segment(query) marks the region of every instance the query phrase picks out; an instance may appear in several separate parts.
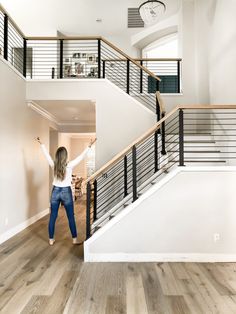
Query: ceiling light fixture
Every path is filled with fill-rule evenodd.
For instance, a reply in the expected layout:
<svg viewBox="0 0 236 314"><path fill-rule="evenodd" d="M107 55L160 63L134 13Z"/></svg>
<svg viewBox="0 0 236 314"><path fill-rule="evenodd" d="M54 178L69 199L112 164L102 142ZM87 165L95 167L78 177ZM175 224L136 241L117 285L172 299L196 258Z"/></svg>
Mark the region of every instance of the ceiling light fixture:
<svg viewBox="0 0 236 314"><path fill-rule="evenodd" d="M151 25L155 24L164 13L166 9L166 5L161 1L155 0L148 0L150 1L146 1L139 6L139 12L142 19L146 25Z"/></svg>

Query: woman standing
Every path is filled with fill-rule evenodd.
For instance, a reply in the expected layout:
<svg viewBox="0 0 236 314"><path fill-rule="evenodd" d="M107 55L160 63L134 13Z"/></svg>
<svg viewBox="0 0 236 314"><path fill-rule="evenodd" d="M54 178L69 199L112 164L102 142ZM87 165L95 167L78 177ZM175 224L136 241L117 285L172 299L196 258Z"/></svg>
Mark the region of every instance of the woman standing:
<svg viewBox="0 0 236 314"><path fill-rule="evenodd" d="M53 187L52 191L50 205L51 203L51 210L48 228L49 236L49 244L53 245L55 241L54 237L55 225L56 220L58 215L58 210L61 203L63 203L64 207L65 207L70 229L72 237L73 244L78 244L77 236L77 232L74 215L74 204L73 200L71 187L72 177L72 172L73 168L79 164L83 160L87 154L89 150L96 140L91 140L89 145L83 152L83 153L73 160L68 162L68 155L67 151L65 147L59 147L56 152L54 162L49 154L44 144L43 145L38 136L37 140L40 144L43 152L49 164L54 170L54 174Z"/></svg>

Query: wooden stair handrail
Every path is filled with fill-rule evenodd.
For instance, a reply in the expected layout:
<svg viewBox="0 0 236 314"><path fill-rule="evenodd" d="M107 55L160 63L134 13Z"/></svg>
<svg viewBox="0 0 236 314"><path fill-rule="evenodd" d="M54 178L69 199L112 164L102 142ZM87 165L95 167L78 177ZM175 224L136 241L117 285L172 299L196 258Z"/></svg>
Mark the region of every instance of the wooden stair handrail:
<svg viewBox="0 0 236 314"><path fill-rule="evenodd" d="M166 112L165 107L163 100L159 91L156 92L156 97L159 104L160 110L160 112L161 114Z"/></svg>
<svg viewBox="0 0 236 314"><path fill-rule="evenodd" d="M134 141L122 151L116 155L108 162L97 171L84 182L86 183L92 181L96 178L101 174L103 173L111 166L121 158L125 156L131 150L134 145L137 145L147 138L152 134L158 129L161 127L162 122L163 122L170 117L178 110L178 106L171 111L163 118L157 122L154 126L147 130L144 134Z"/></svg>
<svg viewBox="0 0 236 314"><path fill-rule="evenodd" d="M133 60L141 62L140 61L148 62L151 61L149 62L162 61L160 62L164 61L167 62L182 61L182 59L180 58L133 58ZM123 61L127 60L124 58L106 58L108 59L103 59L103 61L112 62L116 62Z"/></svg>
<svg viewBox="0 0 236 314"><path fill-rule="evenodd" d="M59 40L95 40L102 39L102 37L100 36L51 36L47 37L39 36L30 36L32 37L28 37L25 39L32 41L41 41L46 40L44 41Z"/></svg>
<svg viewBox="0 0 236 314"><path fill-rule="evenodd" d="M85 183L91 182L95 180L101 174L106 172L106 170L127 154L127 153L131 151L132 147L135 145L137 145L143 141L151 135L162 126L160 125L169 118L179 110L182 109L186 109L184 110L191 109L189 110L196 109L236 109L236 105L199 105L195 104L197 105L179 105L177 106L167 114L152 127L149 129L141 136L134 141L128 146L126 148L116 155L108 162L104 165L85 181Z"/></svg>

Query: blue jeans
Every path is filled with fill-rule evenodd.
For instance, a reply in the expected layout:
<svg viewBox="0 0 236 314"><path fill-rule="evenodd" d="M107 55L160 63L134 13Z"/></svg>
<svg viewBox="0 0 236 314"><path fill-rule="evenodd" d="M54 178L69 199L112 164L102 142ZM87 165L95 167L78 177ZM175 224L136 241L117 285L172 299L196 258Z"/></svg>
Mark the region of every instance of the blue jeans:
<svg viewBox="0 0 236 314"><path fill-rule="evenodd" d="M67 216L72 237L72 238L76 238L77 237L77 233L74 215L74 206L71 187L61 187L53 186L53 188L51 196L51 210L49 223L48 228L49 234L49 238L52 239L54 238L55 224L58 214L58 210L61 203L63 204L66 210Z"/></svg>

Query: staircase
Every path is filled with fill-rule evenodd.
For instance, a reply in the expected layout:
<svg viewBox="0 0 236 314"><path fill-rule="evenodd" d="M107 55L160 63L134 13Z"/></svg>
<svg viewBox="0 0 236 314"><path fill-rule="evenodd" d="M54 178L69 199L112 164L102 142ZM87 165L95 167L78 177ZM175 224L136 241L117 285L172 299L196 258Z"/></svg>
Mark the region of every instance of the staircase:
<svg viewBox="0 0 236 314"><path fill-rule="evenodd" d="M91 237L96 232L111 221L116 215L127 210L128 206L134 202L144 194L154 185L161 181L166 175L170 173L179 166L192 167L200 166L209 167L234 165L236 157L236 135L234 126L236 121L236 106L219 106L215 105L204 106L196 105L194 106L178 106L160 120L140 138L138 139L99 170L87 181L87 238Z"/></svg>
<svg viewBox="0 0 236 314"><path fill-rule="evenodd" d="M205 135L195 134L193 135L186 135L184 142L185 166L214 166L219 165L224 166L228 164L227 158L222 157L222 151L216 146L217 144L212 135ZM137 192L139 197L143 195L147 191L154 185L159 182L170 172L174 169L178 167L179 155L178 149L176 147L176 143L178 146L178 135L168 134L166 137L166 144L169 144L167 154L162 156L161 161L160 170L152 175L152 176L138 187ZM110 210L104 212L104 214L93 223L91 227L92 230L97 231L118 214L122 211L126 209L132 202L132 195L130 194Z"/></svg>

